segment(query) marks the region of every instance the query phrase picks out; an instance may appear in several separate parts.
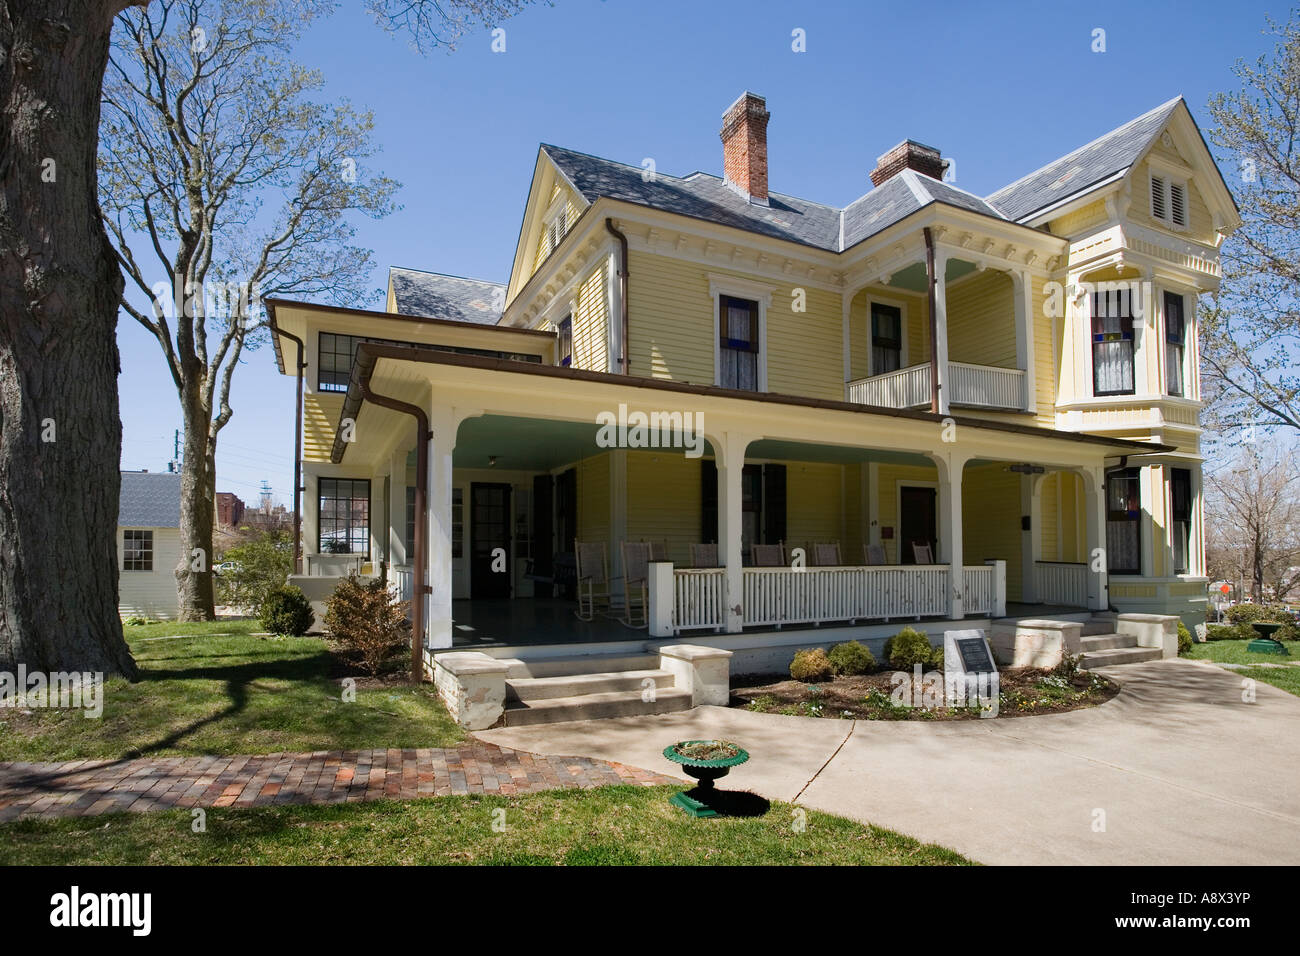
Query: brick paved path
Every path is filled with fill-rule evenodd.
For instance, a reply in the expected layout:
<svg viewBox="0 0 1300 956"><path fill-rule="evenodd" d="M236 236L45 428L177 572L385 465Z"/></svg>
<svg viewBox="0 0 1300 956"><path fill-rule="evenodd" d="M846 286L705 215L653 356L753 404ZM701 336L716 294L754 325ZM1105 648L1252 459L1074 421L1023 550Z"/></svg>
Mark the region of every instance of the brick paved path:
<svg viewBox="0 0 1300 956"><path fill-rule="evenodd" d="M171 808L264 806L274 804L351 802L380 799L409 799L456 794L522 794L563 787L585 788L603 785L681 783L676 779L618 764L588 758L533 755L477 742L457 748L390 749L220 757L174 757L127 760L81 760L59 763L0 763L0 823L17 819L92 815L122 811L139 812Z"/></svg>

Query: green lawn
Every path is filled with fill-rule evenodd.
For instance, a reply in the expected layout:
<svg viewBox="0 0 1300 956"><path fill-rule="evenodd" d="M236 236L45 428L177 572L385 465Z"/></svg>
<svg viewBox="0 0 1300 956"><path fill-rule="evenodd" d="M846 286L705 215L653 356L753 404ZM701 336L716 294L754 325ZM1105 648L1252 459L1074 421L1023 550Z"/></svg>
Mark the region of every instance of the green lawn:
<svg viewBox="0 0 1300 956"><path fill-rule="evenodd" d="M434 747L455 745L465 734L451 721L431 685L358 688L355 702L345 703L335 661L326 642L317 638L277 638L252 636L261 629L257 621L220 621L197 624L166 623L127 627L125 631L142 676L135 684L116 677L105 682L103 717L89 720L79 711L0 709L0 760L39 761L174 755L237 754L391 747Z"/></svg>
<svg viewBox="0 0 1300 956"><path fill-rule="evenodd" d="M1300 642L1283 642L1291 656L1256 653L1247 651L1248 640L1221 640L1194 644L1191 650L1182 656L1190 659L1205 660L1220 663L1247 664L1275 664L1300 662ZM1300 697L1300 667L1253 667L1233 672L1273 685Z"/></svg>
<svg viewBox="0 0 1300 956"><path fill-rule="evenodd" d="M206 833L192 833L190 810L49 821L28 821L0 826L0 864L157 865L182 864L485 864L512 865L733 864L962 865L971 862L954 852L846 819L775 802L762 816L693 820L666 802L674 788L621 786L582 791L569 790L515 797L443 797L404 803L384 802L206 811Z"/></svg>

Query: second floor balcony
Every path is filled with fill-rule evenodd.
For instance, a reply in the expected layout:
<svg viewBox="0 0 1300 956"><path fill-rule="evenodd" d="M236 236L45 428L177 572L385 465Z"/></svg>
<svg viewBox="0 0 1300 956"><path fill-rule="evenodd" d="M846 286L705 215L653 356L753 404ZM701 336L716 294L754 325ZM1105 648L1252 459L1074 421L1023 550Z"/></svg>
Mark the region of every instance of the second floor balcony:
<svg viewBox="0 0 1300 956"><path fill-rule="evenodd" d="M947 404L952 407L1007 411L1023 411L1029 409L1025 370L1004 368L948 361L945 375L941 375L941 387L946 390ZM850 401L869 405L906 409L929 408L932 396L932 366L928 362L848 382L848 397Z"/></svg>

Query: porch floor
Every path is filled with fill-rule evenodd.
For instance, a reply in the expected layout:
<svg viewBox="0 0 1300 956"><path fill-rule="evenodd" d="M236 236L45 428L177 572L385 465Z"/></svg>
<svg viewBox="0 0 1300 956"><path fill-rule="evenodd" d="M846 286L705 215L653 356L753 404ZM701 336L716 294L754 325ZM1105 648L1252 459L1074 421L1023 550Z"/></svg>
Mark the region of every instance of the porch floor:
<svg viewBox="0 0 1300 956"><path fill-rule="evenodd" d="M629 628L616 617L597 614L592 621L579 620L575 615L576 601L553 598L517 598L513 599L461 599L453 602L453 647L461 649L500 646L578 644L652 640L647 628ZM1038 616L1054 612L1080 613L1081 609L1008 604L1008 616ZM810 624L788 624L781 629L783 633L818 629ZM705 630L691 630L684 635L696 644L712 632ZM772 633L772 626L747 627L745 632ZM913 621L900 619L898 627ZM822 629L837 625L829 622Z"/></svg>

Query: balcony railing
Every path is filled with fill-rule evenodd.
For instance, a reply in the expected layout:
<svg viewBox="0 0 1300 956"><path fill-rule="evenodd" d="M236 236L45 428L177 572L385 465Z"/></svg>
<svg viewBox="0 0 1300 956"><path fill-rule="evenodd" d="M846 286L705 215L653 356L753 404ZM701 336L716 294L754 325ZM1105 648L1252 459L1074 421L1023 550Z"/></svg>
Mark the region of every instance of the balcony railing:
<svg viewBox="0 0 1300 956"><path fill-rule="evenodd" d="M1024 410L1027 406L1024 370L949 362L946 383L949 405L1000 410ZM928 406L931 398L930 366L926 363L854 381L849 384L849 401L892 408L919 408Z"/></svg>

